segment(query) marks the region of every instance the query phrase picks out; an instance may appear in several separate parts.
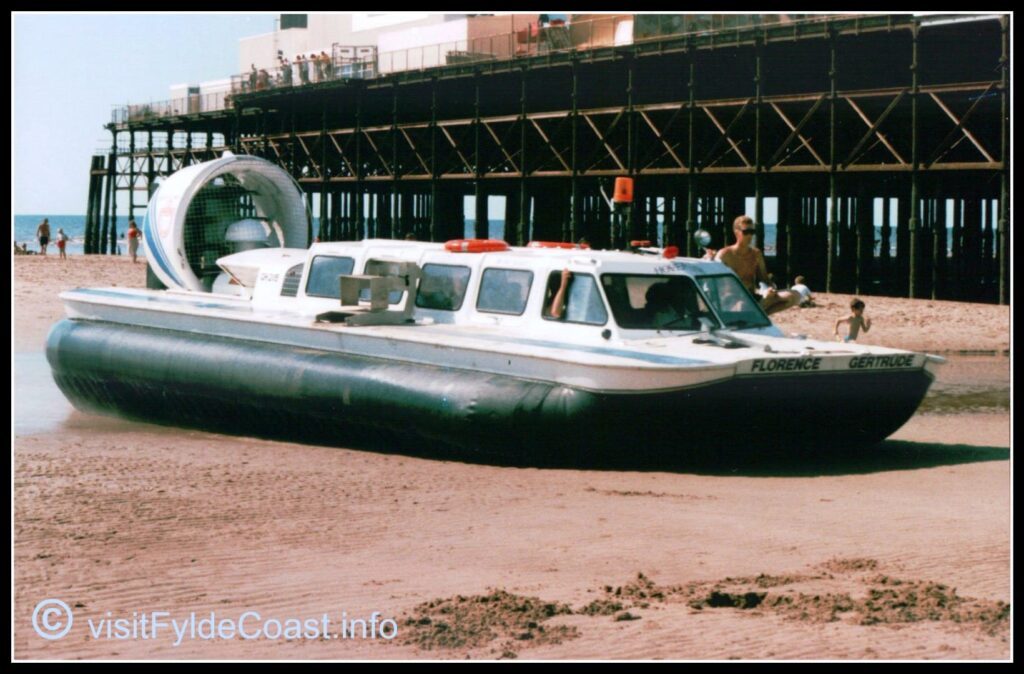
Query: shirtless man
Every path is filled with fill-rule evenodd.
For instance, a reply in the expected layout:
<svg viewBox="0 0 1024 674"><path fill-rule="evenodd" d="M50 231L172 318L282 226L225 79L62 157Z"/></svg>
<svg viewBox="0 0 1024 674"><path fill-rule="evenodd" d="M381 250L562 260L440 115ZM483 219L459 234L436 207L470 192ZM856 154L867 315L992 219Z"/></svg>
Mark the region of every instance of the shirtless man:
<svg viewBox="0 0 1024 674"><path fill-rule="evenodd" d="M749 216L744 215L736 218L733 224L733 230L736 237L736 243L719 250L714 258L730 267L738 276L751 293L756 295L758 282L768 284L768 275L762 252L750 244L756 231L753 221ZM768 315L799 305L800 294L789 291L777 291L769 288L764 293L759 303Z"/></svg>
<svg viewBox="0 0 1024 674"><path fill-rule="evenodd" d="M41 255L47 255L47 249L51 234L48 218L44 218L38 227L36 235L39 242Z"/></svg>

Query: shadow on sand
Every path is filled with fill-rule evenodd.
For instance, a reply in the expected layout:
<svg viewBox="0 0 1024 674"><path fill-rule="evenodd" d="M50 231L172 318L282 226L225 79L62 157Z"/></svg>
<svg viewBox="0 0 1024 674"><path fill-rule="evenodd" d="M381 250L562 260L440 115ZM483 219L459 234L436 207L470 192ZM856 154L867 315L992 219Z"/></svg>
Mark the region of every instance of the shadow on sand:
<svg viewBox="0 0 1024 674"><path fill-rule="evenodd" d="M840 447L821 444L810 447L780 449L750 446L740 450L733 446L677 447L633 447L593 452L582 449L568 456L564 447L531 447L529 452L494 454L409 438L387 430L349 430L344 437L327 438L290 429L280 432L251 433L222 425L218 428L190 428L184 432L204 431L269 440L326 446L427 459L503 467L611 471L666 472L745 477L808 477L848 475L919 469L974 463L1009 460L1010 448L888 440L869 447ZM141 422L139 431L148 427L157 433L174 433L177 427L157 422L87 414L76 410L65 425L72 429L116 432L125 429L124 422Z"/></svg>
<svg viewBox="0 0 1024 674"><path fill-rule="evenodd" d="M532 459L510 460L483 456L471 457L442 449L431 452L396 452L395 448L360 448L427 458L509 467L609 471L665 472L720 476L757 477L811 477L851 475L922 469L963 464L1009 460L1011 450L1006 447L991 447L957 444L942 444L889 440L870 447L797 449L787 453L758 454L719 448L702 448L687 456L667 456L662 453L624 453L618 456L603 456L571 461L537 457Z"/></svg>
<svg viewBox="0 0 1024 674"><path fill-rule="evenodd" d="M957 444L942 444L888 440L871 447L830 449L822 446L814 450L797 450L787 455L740 456L733 453L716 457L703 457L698 460L671 467L656 468L636 466L633 470L666 470L711 475L731 475L751 477L808 477L853 475L892 471L913 470L962 464L1009 460L1010 450L1006 447L991 447Z"/></svg>

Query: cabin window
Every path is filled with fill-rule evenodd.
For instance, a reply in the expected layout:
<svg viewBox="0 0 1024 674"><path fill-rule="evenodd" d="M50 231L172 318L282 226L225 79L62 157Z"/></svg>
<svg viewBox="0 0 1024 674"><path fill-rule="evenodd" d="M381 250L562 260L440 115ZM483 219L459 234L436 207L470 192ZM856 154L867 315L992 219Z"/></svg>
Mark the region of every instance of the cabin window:
<svg viewBox="0 0 1024 674"><path fill-rule="evenodd" d="M388 263L376 260L368 260L364 267L364 275L386 276L387 267ZM391 290L388 295L388 303L393 305L401 302L404 292L400 290ZM370 301L370 288L364 288L360 292L359 301Z"/></svg>
<svg viewBox="0 0 1024 674"><path fill-rule="evenodd" d="M425 264L421 271L421 278L415 305L420 308L451 311L456 311L461 308L471 274L469 267L438 264Z"/></svg>
<svg viewBox="0 0 1024 674"><path fill-rule="evenodd" d="M304 263L300 263L288 269L282 284L281 296L290 297L296 297L304 267Z"/></svg>
<svg viewBox="0 0 1024 674"><path fill-rule="evenodd" d="M594 276L589 274L573 273L568 274L564 289L562 285L563 271L556 271L549 275L545 297L543 317L550 320L597 325L604 325L609 317Z"/></svg>
<svg viewBox="0 0 1024 674"><path fill-rule="evenodd" d="M533 272L525 270L503 269L491 268L484 271L481 280L481 285L477 305L477 310L482 312L521 315L525 310L533 278Z"/></svg>
<svg viewBox="0 0 1024 674"><path fill-rule="evenodd" d="M306 292L307 296L340 299L340 287L339 276L351 274L354 267L354 259L350 257L343 257L318 255L313 258L307 283Z"/></svg>
<svg viewBox="0 0 1024 674"><path fill-rule="evenodd" d="M705 317L714 322L714 315L691 278L683 276L664 276L605 274L600 277L616 320L621 327L626 329L669 330L684 330L696 331L702 329L701 318Z"/></svg>
<svg viewBox="0 0 1024 674"><path fill-rule="evenodd" d="M701 290L718 314L726 328L738 329L770 326L771 322L764 313L758 302L734 275L718 275L714 276L699 277L698 281Z"/></svg>

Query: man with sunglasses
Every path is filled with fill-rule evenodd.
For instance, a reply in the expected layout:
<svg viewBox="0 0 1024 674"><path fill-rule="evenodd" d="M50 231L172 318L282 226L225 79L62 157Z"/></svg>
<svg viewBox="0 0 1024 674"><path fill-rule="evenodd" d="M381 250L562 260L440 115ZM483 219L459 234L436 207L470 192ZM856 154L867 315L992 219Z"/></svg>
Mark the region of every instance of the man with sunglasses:
<svg viewBox="0 0 1024 674"><path fill-rule="evenodd" d="M777 291L767 286L769 279L765 262L761 251L752 245L753 238L756 231L753 220L747 214L734 219L733 228L737 243L721 248L714 258L730 267L752 294L758 295L758 283L763 283L767 289L762 292L760 303L762 308L768 315L799 305L800 295L790 291Z"/></svg>

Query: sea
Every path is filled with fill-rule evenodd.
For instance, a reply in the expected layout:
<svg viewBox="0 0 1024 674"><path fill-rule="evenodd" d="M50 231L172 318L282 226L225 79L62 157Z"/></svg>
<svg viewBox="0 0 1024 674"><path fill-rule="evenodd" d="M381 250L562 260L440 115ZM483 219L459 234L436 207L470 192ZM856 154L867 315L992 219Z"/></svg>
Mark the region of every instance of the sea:
<svg viewBox="0 0 1024 674"><path fill-rule="evenodd" d="M39 248L35 233L44 216L49 218L52 238L59 228L63 228L69 239L67 251L69 255L80 255L84 253L85 215L14 215L14 240L17 245L27 244L29 251L38 252ZM773 255L775 251L777 225L773 224L765 224L765 241L762 247L767 255ZM127 246L123 236L127 228L127 216L118 216L117 225L120 254L127 254ZM491 238L502 239L505 235L505 224L503 220L489 220L489 233ZM467 218L464 223L464 231L466 238L473 238L474 220ZM952 249L952 231L947 227L947 251ZM875 241L881 241L881 227L875 227ZM313 218L313 232L319 229L319 218ZM895 255L895 236L891 236L891 253ZM48 252L56 255L56 249L52 242Z"/></svg>
<svg viewBox="0 0 1024 674"><path fill-rule="evenodd" d="M56 254L56 248L53 241L58 229L62 228L69 238L67 249L69 255L84 255L85 225L86 215L14 215L13 242L18 245L27 244L29 251L39 253L39 245L35 233L43 219L48 217L51 230L51 242L47 253ZM128 216L117 216L116 223L120 252L126 255L127 246L123 236L127 229ZM504 238L504 220L491 220L490 225L490 234L492 238ZM472 238L474 220L467 219L465 225L466 238ZM313 232L319 231L319 218L313 217ZM142 222L141 216L137 221L141 228Z"/></svg>
<svg viewBox="0 0 1024 674"><path fill-rule="evenodd" d="M13 239L16 245L27 244L29 252L39 252L39 245L36 236L37 229L44 218L48 218L51 232L51 240L48 250L48 254L57 254L54 240L59 228L63 228L69 239L66 250L69 255L84 255L85 222L85 215L15 215ZM118 216L117 221L118 232L123 234L127 229L127 216ZM127 253L127 244L121 244L122 252Z"/></svg>

